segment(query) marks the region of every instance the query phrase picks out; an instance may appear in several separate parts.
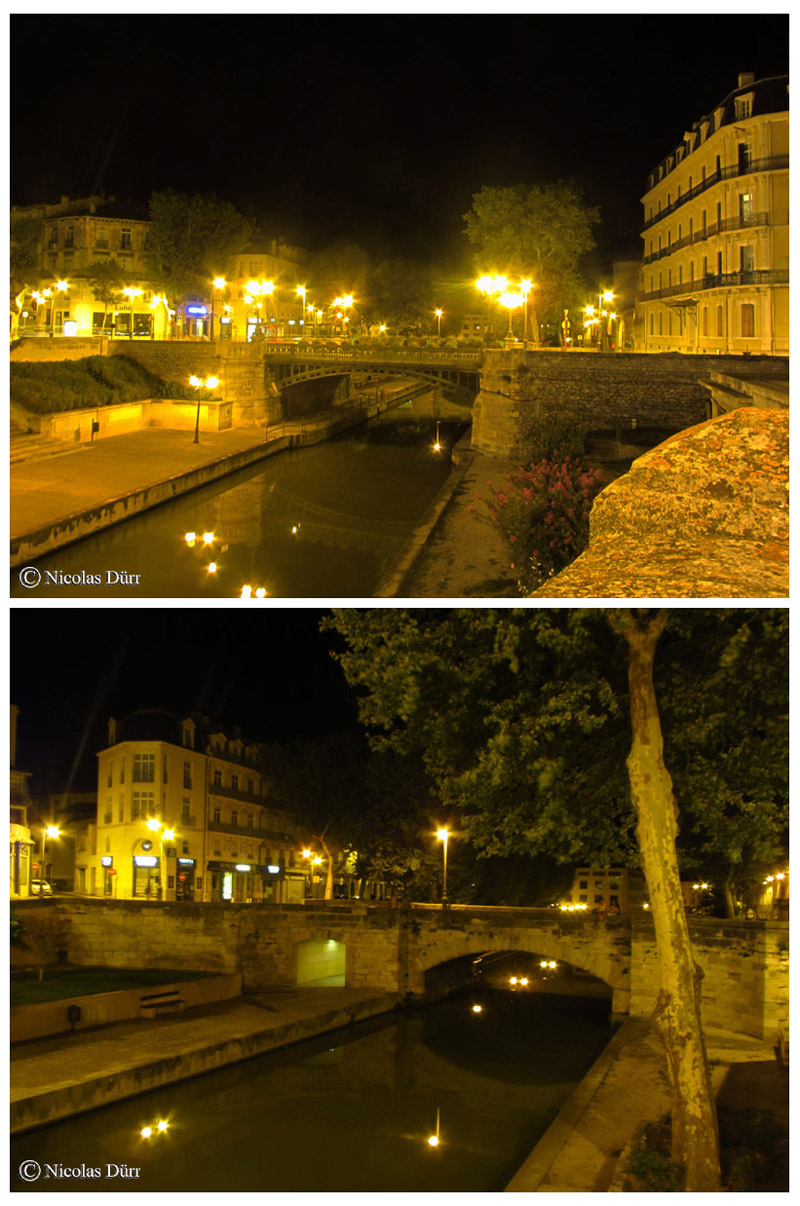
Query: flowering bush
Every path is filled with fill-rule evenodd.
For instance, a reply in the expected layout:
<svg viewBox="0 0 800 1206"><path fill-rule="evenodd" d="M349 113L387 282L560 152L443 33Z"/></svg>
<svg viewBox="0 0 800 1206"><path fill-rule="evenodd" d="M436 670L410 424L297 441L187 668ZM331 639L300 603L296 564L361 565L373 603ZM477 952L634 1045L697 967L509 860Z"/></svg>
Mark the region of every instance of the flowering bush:
<svg viewBox="0 0 800 1206"><path fill-rule="evenodd" d="M550 577L572 562L587 545L591 504L599 489L601 476L597 470L584 470L579 459L571 458L559 463L544 459L527 469L523 466L508 475L507 484L500 488L488 481L491 497L485 500L479 492L475 497L488 508L488 520L497 530L511 557L511 567L516 573L521 591L526 593L539 587Z"/></svg>

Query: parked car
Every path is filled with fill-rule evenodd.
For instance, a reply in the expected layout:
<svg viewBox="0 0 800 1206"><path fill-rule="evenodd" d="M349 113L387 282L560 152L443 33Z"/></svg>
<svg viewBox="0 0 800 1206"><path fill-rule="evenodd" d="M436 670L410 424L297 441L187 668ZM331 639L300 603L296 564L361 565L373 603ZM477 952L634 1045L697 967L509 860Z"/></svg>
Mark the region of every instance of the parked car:
<svg viewBox="0 0 800 1206"><path fill-rule="evenodd" d="M48 881L39 879L31 879L31 894L46 896L52 896L53 892L51 885Z"/></svg>

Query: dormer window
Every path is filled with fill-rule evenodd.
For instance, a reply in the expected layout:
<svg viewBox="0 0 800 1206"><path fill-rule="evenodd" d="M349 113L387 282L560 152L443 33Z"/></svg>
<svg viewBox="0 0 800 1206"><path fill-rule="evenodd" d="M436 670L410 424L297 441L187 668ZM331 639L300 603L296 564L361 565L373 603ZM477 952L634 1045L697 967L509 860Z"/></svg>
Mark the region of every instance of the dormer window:
<svg viewBox="0 0 800 1206"><path fill-rule="evenodd" d="M734 98L734 106L735 116L736 120L743 120L752 116L752 111L753 93Z"/></svg>

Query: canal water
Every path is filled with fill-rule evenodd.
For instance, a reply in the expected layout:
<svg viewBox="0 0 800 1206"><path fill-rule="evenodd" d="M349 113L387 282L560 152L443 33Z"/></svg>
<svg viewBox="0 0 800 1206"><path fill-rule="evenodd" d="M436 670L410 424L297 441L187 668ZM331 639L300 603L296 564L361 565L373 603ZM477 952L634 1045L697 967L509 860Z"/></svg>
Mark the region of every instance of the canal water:
<svg viewBox="0 0 800 1206"><path fill-rule="evenodd" d="M610 1001L484 989L400 1016L387 1015L13 1138L11 1156L12 1190L63 1192L326 1192L501 1191L527 1157L573 1089L611 1038ZM26 1160L52 1166L98 1168L103 1176L75 1180L46 1178L26 1184L17 1171ZM141 1169L138 1178L106 1177L107 1165ZM155 1132L149 1139L140 1135L147 1125ZM167 1121L168 1130L158 1133L158 1120ZM439 1142L434 1148L427 1140L438 1132Z"/></svg>
<svg viewBox="0 0 800 1206"><path fill-rule="evenodd" d="M43 574L36 599L63 597L240 598L243 586L264 590L270 598L370 597L450 473L450 449L468 425L452 421L440 421L441 452L434 451L436 421L422 418L363 427L317 446L278 453L274 457L31 563ZM31 597L12 570L11 595ZM213 533L213 541L204 542L203 533ZM196 533L194 541L187 544L186 533Z"/></svg>

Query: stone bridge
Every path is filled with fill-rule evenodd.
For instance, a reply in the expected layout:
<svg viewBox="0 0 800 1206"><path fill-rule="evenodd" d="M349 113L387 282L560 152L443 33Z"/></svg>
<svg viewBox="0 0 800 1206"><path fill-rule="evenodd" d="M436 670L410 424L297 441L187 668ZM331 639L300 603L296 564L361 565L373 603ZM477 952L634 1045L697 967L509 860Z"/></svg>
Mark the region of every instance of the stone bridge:
<svg viewBox="0 0 800 1206"><path fill-rule="evenodd" d="M52 906L71 918L70 959L80 963L122 967L181 967L219 972L242 971L247 987L335 984L415 995L424 995L426 972L451 960L490 952L521 951L567 963L595 976L609 987L614 1013L647 1016L652 1012L660 982L652 918L613 917L600 924L593 916L568 914L552 909L414 905L398 909L358 902L320 902L266 907L92 900L72 897ZM695 958L703 973L701 1006L706 1024L773 1040L788 1023L788 923L689 919Z"/></svg>

